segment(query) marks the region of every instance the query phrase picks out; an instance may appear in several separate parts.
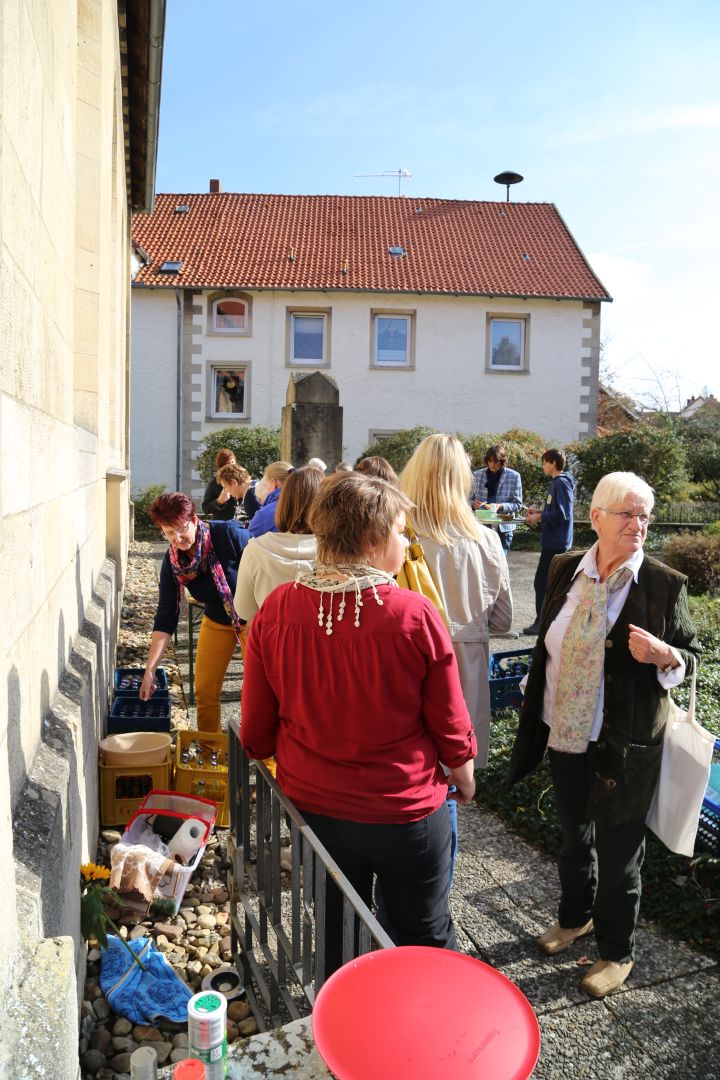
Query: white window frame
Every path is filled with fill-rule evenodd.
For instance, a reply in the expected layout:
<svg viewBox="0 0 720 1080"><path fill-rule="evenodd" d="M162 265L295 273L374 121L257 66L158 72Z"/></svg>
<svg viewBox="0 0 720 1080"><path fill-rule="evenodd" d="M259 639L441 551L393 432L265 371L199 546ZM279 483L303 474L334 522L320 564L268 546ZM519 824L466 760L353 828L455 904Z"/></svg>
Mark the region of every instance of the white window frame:
<svg viewBox="0 0 720 1080"><path fill-rule="evenodd" d="M230 362L212 361L209 366L208 404L207 417L208 421L221 421L225 423L250 420L250 364L245 362ZM243 412L221 411L216 408L216 398L217 390L216 375L221 372L230 372L243 375Z"/></svg>
<svg viewBox="0 0 720 1080"><path fill-rule="evenodd" d="M218 298L212 302L211 313L211 333L226 335L247 335L249 331L250 308L247 300L233 296L224 296ZM242 305L244 309L244 324L243 328L220 326L217 321L217 311L218 305L231 302Z"/></svg>
<svg viewBox="0 0 720 1080"><path fill-rule="evenodd" d="M286 340L286 366L306 368L326 368L330 367L331 308L287 308ZM321 358L303 358L294 356L295 326L295 320L303 318L318 318L322 320L322 331L323 337Z"/></svg>
<svg viewBox="0 0 720 1080"><path fill-rule="evenodd" d="M414 370L415 366L415 326L416 312L412 310L371 309L370 369L375 369L405 371ZM406 326L406 358L402 362L378 358L378 341L381 325L381 320L404 322Z"/></svg>
<svg viewBox="0 0 720 1080"><path fill-rule="evenodd" d="M486 372L519 373L527 373L529 369L529 342L530 316L526 314L496 313L488 313L486 327ZM498 364L493 361L493 335L495 326L502 324L512 324L520 326L520 364Z"/></svg>

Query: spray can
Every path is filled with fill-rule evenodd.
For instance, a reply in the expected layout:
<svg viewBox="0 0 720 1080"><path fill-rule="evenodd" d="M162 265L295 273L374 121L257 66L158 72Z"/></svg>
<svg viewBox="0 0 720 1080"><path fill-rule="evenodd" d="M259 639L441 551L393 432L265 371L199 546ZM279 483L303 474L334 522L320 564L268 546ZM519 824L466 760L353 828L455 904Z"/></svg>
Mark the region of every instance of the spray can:
<svg viewBox="0 0 720 1080"><path fill-rule="evenodd" d="M217 994L211 991L203 991L192 997L188 1003L188 1033L189 1053L205 1064L206 1080L224 1080L227 1074L227 1048L226 1025L227 1001L223 994Z"/></svg>

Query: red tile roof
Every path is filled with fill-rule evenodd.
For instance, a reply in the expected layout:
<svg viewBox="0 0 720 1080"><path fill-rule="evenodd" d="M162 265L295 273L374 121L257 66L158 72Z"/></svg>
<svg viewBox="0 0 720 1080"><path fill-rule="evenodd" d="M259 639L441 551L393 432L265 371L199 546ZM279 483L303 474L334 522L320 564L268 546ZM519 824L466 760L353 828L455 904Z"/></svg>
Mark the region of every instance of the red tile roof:
<svg viewBox="0 0 720 1080"><path fill-rule="evenodd" d="M133 220L133 238L152 258L136 275L135 284L150 287L227 288L404 292L596 300L611 299L583 255L553 204L540 204L381 197L209 193L205 194L159 194L152 214L136 214ZM165 260L182 260L182 269L177 274L159 271ZM406 255L391 255L388 250L396 245L405 249Z"/></svg>

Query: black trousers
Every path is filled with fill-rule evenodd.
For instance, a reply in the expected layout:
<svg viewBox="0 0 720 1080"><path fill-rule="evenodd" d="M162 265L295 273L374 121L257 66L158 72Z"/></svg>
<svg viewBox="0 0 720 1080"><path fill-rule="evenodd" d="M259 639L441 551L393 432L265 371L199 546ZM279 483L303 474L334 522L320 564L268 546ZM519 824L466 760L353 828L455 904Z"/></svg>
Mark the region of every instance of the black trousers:
<svg viewBox="0 0 720 1080"><path fill-rule="evenodd" d="M374 873L380 883L386 909L394 930L397 945L421 945L456 949L456 936L448 905L451 840L450 822L447 806L444 802L437 810L419 821L405 824L373 824L337 819L303 811L303 816L367 905L371 905ZM328 877L326 904L326 977L342 965L342 894Z"/></svg>
<svg viewBox="0 0 720 1080"><path fill-rule="evenodd" d="M558 863L561 891L558 920L562 928L574 928L584 925L592 916L600 959L625 963L634 957L636 924L639 910L641 891L640 873L645 851L645 824L643 819L611 827L590 821L585 814L593 772L594 743L585 754L572 754L549 750L549 758L563 838Z"/></svg>
<svg viewBox="0 0 720 1080"><path fill-rule="evenodd" d="M564 549L554 549L542 548L534 579L535 602L536 608L536 620L539 620L546 591L551 561L558 554L564 553Z"/></svg>

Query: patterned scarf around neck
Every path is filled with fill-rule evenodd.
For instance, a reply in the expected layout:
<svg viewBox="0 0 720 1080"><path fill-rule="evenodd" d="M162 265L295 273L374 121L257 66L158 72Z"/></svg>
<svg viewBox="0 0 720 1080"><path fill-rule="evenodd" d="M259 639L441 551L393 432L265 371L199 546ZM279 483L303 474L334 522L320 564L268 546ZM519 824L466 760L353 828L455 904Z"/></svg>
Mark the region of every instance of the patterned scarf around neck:
<svg viewBox="0 0 720 1080"><path fill-rule="evenodd" d="M295 588L301 585L320 594L318 617L319 628L325 628L326 636L331 636L333 632L333 598L337 593L341 596L335 620L341 623L345 613L347 593L354 593L355 606L354 623L356 629L360 624L360 611L364 602L362 596L363 590L370 589L378 606L383 606L383 601L378 594L377 587L385 584L398 587L393 575L366 564L341 564L334 568L315 563L312 571L298 577L295 582ZM328 611L324 609L325 596L328 598Z"/></svg>
<svg viewBox="0 0 720 1080"><path fill-rule="evenodd" d="M193 549L181 560L179 551L171 544L169 550L170 565L178 587L179 603L182 599L184 589L188 582L194 580L208 568L224 608L234 629L239 632L242 623L234 608L233 597L222 566L213 547L209 525L205 522L198 520L195 544Z"/></svg>

